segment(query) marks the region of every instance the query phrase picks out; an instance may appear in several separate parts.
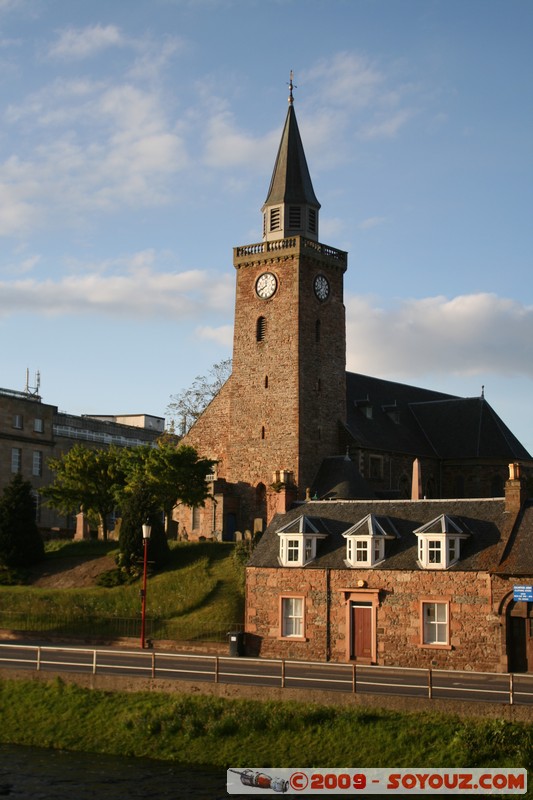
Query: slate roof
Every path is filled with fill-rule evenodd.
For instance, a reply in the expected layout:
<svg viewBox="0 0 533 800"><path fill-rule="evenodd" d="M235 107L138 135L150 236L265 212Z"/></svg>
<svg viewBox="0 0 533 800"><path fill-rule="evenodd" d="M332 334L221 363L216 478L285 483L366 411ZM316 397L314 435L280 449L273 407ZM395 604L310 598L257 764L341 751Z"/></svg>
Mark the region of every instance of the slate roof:
<svg viewBox="0 0 533 800"><path fill-rule="evenodd" d="M532 460L531 456L483 397L465 398L355 373L347 373L347 430L355 444L370 449L409 454L415 457L435 457L441 459L494 458L508 461ZM372 409L371 419L364 412L366 405Z"/></svg>
<svg viewBox="0 0 533 800"><path fill-rule="evenodd" d="M458 563L448 568L453 571L493 571L498 567L505 545L500 533L506 521L505 502L503 498L492 499L395 501L312 501L297 505L284 515L277 515L267 528L253 553L249 566L271 568L281 568L279 562L279 538L276 533L281 526L303 514L327 531L329 536L318 544L316 558L302 569L350 569L345 565L346 541L341 534L369 514L389 517L399 535L397 539L387 542L385 548L385 560L372 569L379 570L418 570L418 540L413 531L442 514L447 514L462 526L470 536L461 543L461 554ZM533 557L531 553L527 562L529 571L533 574ZM533 526L533 510L527 518L527 525Z"/></svg>
<svg viewBox="0 0 533 800"><path fill-rule="evenodd" d="M322 462L316 477L311 488L311 496L319 499L338 500L355 498L366 499L375 499L375 494L361 475L353 461L347 456L326 457Z"/></svg>
<svg viewBox="0 0 533 800"><path fill-rule="evenodd" d="M319 209L320 205L314 191L292 103L289 107L267 197L264 204L263 209L268 205L289 204L307 204Z"/></svg>
<svg viewBox="0 0 533 800"><path fill-rule="evenodd" d="M518 520L511 535L500 564L495 571L497 574L533 576L533 501L530 500L522 510Z"/></svg>

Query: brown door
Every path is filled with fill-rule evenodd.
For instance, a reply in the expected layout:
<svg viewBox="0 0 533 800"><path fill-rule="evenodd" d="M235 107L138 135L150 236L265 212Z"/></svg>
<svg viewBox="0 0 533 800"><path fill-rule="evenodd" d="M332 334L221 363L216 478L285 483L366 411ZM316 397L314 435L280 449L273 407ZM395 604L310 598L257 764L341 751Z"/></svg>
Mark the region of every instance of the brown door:
<svg viewBox="0 0 533 800"><path fill-rule="evenodd" d="M371 661L372 653L372 604L358 604L352 603L351 658Z"/></svg>

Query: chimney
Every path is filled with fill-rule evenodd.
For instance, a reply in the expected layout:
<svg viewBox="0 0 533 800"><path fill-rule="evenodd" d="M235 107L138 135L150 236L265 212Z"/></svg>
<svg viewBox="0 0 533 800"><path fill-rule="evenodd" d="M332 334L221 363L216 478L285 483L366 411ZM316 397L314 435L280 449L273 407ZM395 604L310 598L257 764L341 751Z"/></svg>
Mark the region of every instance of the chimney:
<svg viewBox="0 0 533 800"><path fill-rule="evenodd" d="M509 478L505 484L505 511L516 515L520 510L527 497L527 491L525 482L521 476L521 465L517 462L509 464Z"/></svg>

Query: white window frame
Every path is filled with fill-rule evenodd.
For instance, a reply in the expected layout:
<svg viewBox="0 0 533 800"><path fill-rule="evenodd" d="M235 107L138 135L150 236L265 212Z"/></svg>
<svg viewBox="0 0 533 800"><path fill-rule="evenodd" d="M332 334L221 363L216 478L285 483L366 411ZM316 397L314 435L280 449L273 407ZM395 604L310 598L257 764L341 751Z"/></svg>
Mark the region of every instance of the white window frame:
<svg viewBox="0 0 533 800"><path fill-rule="evenodd" d="M22 468L22 449L15 447L11 449L11 473L14 474L20 473Z"/></svg>
<svg viewBox="0 0 533 800"><path fill-rule="evenodd" d="M295 564L300 562L300 542L298 538L287 538L286 544L287 552L287 562Z"/></svg>
<svg viewBox="0 0 533 800"><path fill-rule="evenodd" d="M428 646L447 646L449 643L449 602L440 600L438 601L422 601L422 644Z"/></svg>
<svg viewBox="0 0 533 800"><path fill-rule="evenodd" d="M41 418L35 418L34 421L34 432L40 433L44 433L44 420Z"/></svg>
<svg viewBox="0 0 533 800"><path fill-rule="evenodd" d="M281 617L280 632L282 638L300 639L304 639L304 614L305 608L304 597L300 596L281 596Z"/></svg>
<svg viewBox="0 0 533 800"><path fill-rule="evenodd" d="M37 451L33 451L32 464L32 475L36 477L41 477L43 470L43 455L42 451L35 450Z"/></svg>
<svg viewBox="0 0 533 800"><path fill-rule="evenodd" d="M385 557L385 537L363 536L347 536L346 560L351 567L371 567L383 561ZM364 557L360 556L364 553Z"/></svg>

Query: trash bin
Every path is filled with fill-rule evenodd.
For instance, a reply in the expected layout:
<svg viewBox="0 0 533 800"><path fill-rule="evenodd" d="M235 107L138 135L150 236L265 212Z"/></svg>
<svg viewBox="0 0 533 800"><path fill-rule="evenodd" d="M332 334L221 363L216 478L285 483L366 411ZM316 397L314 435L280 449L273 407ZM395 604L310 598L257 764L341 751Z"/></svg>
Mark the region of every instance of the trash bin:
<svg viewBox="0 0 533 800"><path fill-rule="evenodd" d="M228 633L229 641L229 656L244 656L244 633L235 631Z"/></svg>

